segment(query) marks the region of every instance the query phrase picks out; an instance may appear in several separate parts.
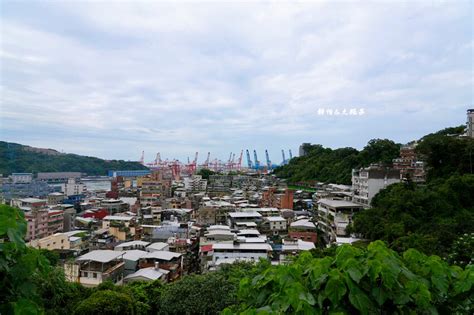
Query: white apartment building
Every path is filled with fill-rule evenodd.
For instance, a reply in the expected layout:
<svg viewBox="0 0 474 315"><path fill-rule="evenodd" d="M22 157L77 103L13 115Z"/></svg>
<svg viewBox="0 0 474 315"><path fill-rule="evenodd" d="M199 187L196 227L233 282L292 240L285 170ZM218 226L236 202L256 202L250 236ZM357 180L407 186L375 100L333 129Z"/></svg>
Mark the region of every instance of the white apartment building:
<svg viewBox="0 0 474 315"><path fill-rule="evenodd" d="M69 178L67 182L68 183L65 183L61 184L61 189L63 193L67 196L83 194L86 192L86 186L82 183L76 178Z"/></svg>
<svg viewBox="0 0 474 315"><path fill-rule="evenodd" d="M401 181L400 174L400 170L396 170L391 168L384 168L376 166L371 166L367 168L354 169L352 173L352 186L353 194L352 198L353 202L359 203L365 207L370 207L372 199L379 191L394 183L397 183Z"/></svg>

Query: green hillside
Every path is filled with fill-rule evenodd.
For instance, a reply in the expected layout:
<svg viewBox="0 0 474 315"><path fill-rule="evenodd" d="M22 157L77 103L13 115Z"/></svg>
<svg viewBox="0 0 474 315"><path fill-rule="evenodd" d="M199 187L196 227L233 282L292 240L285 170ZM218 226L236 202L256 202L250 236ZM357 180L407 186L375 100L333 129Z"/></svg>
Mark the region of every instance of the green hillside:
<svg viewBox="0 0 474 315"><path fill-rule="evenodd" d="M288 165L281 166L274 170L276 176L287 179L292 183L307 181L315 181L328 182L342 184L351 184L351 172L353 168L370 165L372 163L381 162L385 164L391 164L392 159L396 158L399 154L400 145L388 139L372 139L363 150L359 151L354 148L341 148L337 149L325 148L320 145L310 145L306 146L307 155L302 157L297 157L291 160Z"/></svg>
<svg viewBox="0 0 474 315"><path fill-rule="evenodd" d="M351 184L351 169L361 167L368 166L372 163L381 163L387 165L391 165L393 159L399 156L400 145L388 139L373 139L360 151L353 148L341 148L337 149L325 148L320 145L306 145L307 156L293 158L288 164L277 168L273 171L278 177L285 178L291 183L310 181L328 182L342 184ZM474 160L474 139L457 136L464 132L465 125L444 129L421 138L416 149L421 158L426 162L429 180L437 178L447 178L454 174L460 175L472 172Z"/></svg>
<svg viewBox="0 0 474 315"><path fill-rule="evenodd" d="M93 157L83 156L72 154L66 154L50 149L40 149L13 143L0 141L0 174L6 175L17 172L30 172L34 173L41 172L59 172L63 171L82 172L88 175L107 175L107 170L137 170L146 169L146 167L137 162L129 162L121 160L105 160Z"/></svg>

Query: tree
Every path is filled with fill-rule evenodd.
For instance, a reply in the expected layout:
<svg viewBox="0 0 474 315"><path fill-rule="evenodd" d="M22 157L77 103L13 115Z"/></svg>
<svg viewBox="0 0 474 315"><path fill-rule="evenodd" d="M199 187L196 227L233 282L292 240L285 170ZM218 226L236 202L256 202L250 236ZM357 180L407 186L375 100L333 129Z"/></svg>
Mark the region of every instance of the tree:
<svg viewBox="0 0 474 315"><path fill-rule="evenodd" d="M377 194L372 201L373 208L364 210L354 216L353 222L348 231L352 233L357 233L370 240L383 240L389 243L391 247L399 251L415 248L428 254L436 254L444 256L449 252L454 240L465 233L469 233L474 230L474 175L455 175L447 179L440 179L425 186L419 186L402 183L391 185Z"/></svg>
<svg viewBox="0 0 474 315"><path fill-rule="evenodd" d="M365 250L348 245L338 247L334 255L321 258L313 258L310 253L303 253L290 265L269 266L257 276L242 278L239 294L240 304L236 310L227 309L222 313L227 314L237 311L243 314L271 313L278 314L286 313L299 314L359 314L428 313L446 313L471 314L474 309L472 303L474 296L472 288L474 284L474 266L468 266L464 270L456 266L449 266L437 256L426 256L415 250L408 250L400 256L380 241L372 242Z"/></svg>
<svg viewBox="0 0 474 315"><path fill-rule="evenodd" d="M214 175L215 173L215 172L209 169L203 168L201 169L197 172L197 175L201 175L203 179L209 180L210 175Z"/></svg>
<svg viewBox="0 0 474 315"><path fill-rule="evenodd" d="M42 256L39 251L27 247L23 239L26 232L26 223L23 213L17 209L4 205L0 205L0 240L3 240L0 244L0 313L5 314L36 314L41 312L41 301L34 278L44 276L49 270L48 260Z"/></svg>
<svg viewBox="0 0 474 315"><path fill-rule="evenodd" d="M74 310L74 314L107 315L133 314L133 310L132 299L126 294L110 290L102 290L94 293L89 297L78 304Z"/></svg>

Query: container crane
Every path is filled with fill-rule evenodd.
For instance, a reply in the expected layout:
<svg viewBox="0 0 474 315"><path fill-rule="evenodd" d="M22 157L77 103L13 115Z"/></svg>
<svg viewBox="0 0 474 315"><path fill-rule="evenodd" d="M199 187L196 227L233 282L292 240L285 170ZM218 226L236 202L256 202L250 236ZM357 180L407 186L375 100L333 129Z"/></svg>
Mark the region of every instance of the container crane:
<svg viewBox="0 0 474 315"><path fill-rule="evenodd" d="M282 160L282 165L286 165L287 164L287 160L286 159L284 150L282 148L281 153L282 151L282 156L283 162Z"/></svg>
<svg viewBox="0 0 474 315"><path fill-rule="evenodd" d="M251 169L252 167L252 160L251 160L249 151L248 149L246 150L247 162L248 168Z"/></svg>
<svg viewBox="0 0 474 315"><path fill-rule="evenodd" d="M266 148L265 153L266 157L267 169L269 171L271 171L272 167L272 166L269 156L268 150Z"/></svg>
<svg viewBox="0 0 474 315"><path fill-rule="evenodd" d="M258 170L260 167L260 161L258 161L258 159L257 155L256 150L252 151L254 152L255 165L255 169Z"/></svg>

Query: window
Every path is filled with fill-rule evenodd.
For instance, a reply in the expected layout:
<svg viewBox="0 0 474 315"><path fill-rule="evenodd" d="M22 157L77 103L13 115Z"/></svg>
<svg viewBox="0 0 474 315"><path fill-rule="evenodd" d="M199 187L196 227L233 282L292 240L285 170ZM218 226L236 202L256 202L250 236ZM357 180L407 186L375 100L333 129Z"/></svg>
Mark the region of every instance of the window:
<svg viewBox="0 0 474 315"><path fill-rule="evenodd" d="M93 277L93 278L97 278L97 273L92 273Z"/></svg>

